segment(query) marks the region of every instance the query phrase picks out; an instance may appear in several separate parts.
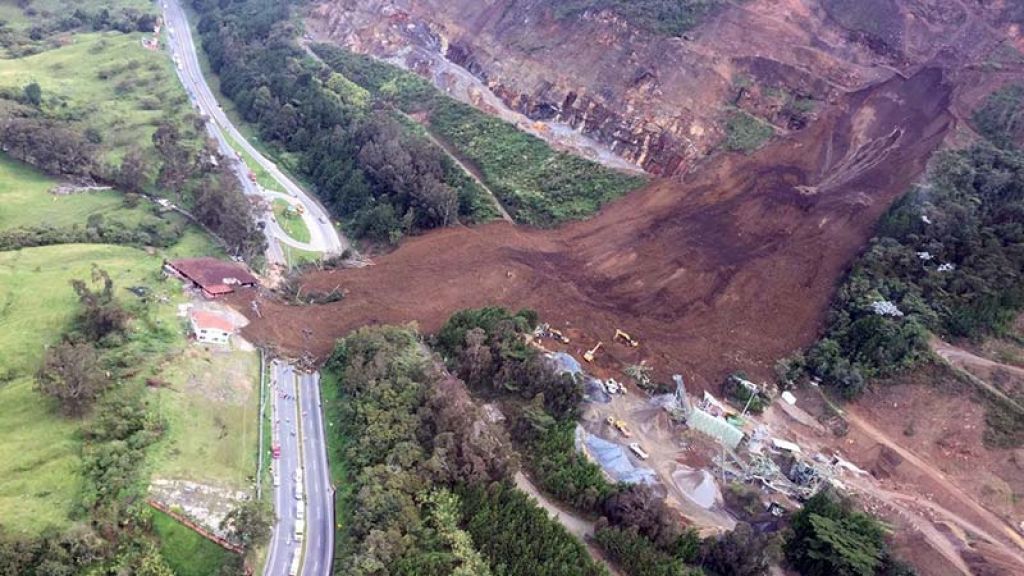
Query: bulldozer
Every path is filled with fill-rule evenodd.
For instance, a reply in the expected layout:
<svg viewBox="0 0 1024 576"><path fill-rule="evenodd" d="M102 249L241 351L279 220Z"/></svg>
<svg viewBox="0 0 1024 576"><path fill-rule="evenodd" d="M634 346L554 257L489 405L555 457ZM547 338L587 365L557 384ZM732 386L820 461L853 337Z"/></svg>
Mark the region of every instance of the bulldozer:
<svg viewBox="0 0 1024 576"><path fill-rule="evenodd" d="M593 362L595 357L596 352L603 346L603 342L598 342L593 348L584 352L583 356L585 360L589 363Z"/></svg>
<svg viewBox="0 0 1024 576"><path fill-rule="evenodd" d="M615 334L613 340L622 342L630 347L635 347L639 346L639 342L633 338L627 333L619 329L616 329Z"/></svg>

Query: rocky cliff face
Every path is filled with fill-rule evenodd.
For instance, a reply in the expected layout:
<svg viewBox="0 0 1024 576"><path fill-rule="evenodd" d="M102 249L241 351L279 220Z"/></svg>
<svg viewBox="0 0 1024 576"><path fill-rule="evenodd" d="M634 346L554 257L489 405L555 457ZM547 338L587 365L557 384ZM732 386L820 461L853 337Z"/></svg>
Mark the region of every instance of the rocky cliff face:
<svg viewBox="0 0 1024 576"><path fill-rule="evenodd" d="M555 142L611 164L627 162L655 174L679 174L723 142L729 117L741 109L772 124L777 134L801 128L841 95L899 74L908 75L928 63L979 61L1005 43L1012 51L1016 25L998 23L1004 9L1001 1L973 2L954 0L755 0L726 6L683 37L669 37L644 30L610 11L591 11L567 17L540 0L323 0L309 12L308 26L315 37L391 60L427 76L456 96L504 117Z"/></svg>

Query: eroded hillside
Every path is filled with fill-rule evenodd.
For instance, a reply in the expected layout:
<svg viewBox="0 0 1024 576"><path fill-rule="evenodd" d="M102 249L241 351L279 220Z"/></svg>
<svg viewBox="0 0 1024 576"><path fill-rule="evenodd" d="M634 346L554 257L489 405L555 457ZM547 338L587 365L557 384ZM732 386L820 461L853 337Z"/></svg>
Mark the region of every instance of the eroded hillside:
<svg viewBox="0 0 1024 576"><path fill-rule="evenodd" d="M688 25L656 26L649 14L617 8L617 2L576 1L565 4L524 0L480 2L473 0L324 0L312 9L308 23L311 34L361 52L383 57L427 76L456 96L510 119L550 140L601 159L622 158L656 174L677 174L720 146L744 150L761 144L752 129L770 128L778 135L802 128L840 101L839 96L898 75L909 76L927 65L942 66L953 76L970 73L971 66L1020 66L1013 44L1019 34L1005 3L932 0L762 0L716 5L694 15ZM748 122L748 112L760 125Z"/></svg>

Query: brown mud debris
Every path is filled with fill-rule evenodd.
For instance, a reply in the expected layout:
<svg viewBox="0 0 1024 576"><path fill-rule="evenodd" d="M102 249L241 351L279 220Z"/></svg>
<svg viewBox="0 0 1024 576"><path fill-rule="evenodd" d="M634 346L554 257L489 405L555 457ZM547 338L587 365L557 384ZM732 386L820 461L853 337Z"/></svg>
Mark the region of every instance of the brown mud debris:
<svg viewBox="0 0 1024 576"><path fill-rule="evenodd" d="M663 372L682 372L697 385L710 386L736 368L767 376L775 359L813 342L840 274L871 235L875 221L915 180L954 122L948 110L952 91L939 69L927 68L906 79L896 78L849 95L810 127L778 141L749 156L727 155L683 180L661 180L610 205L594 218L555 230L528 230L504 223L436 231L411 239L367 268L309 273L303 281L311 291L344 287L348 297L330 305L295 308L270 301L261 302L259 319L244 302L235 302L253 321L242 331L246 338L298 355L307 351L324 359L337 338L364 324L418 322L423 331L434 331L454 310L491 304L535 309L554 326L572 326L593 337L610 339L617 326L640 338L641 347L605 346L603 362L647 360Z"/></svg>

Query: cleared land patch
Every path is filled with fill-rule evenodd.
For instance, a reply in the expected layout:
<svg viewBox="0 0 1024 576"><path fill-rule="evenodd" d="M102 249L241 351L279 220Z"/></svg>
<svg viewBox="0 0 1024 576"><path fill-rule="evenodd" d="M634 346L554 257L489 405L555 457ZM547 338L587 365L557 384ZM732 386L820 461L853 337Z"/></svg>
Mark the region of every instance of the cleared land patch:
<svg viewBox="0 0 1024 576"><path fill-rule="evenodd" d="M138 209L128 209L124 207L122 194L113 190L91 191L62 196L53 195L48 192L57 184L55 180L27 165L0 154L0 231L23 226L61 227L86 224L89 216L96 214L128 224L136 224L148 216L144 206Z"/></svg>
<svg viewBox="0 0 1024 576"><path fill-rule="evenodd" d="M256 468L256 445L258 441L258 388L259 360L255 352L218 350L208 347L190 346L179 356L166 363L158 377L168 384L154 391L155 401L168 421L168 434L154 451L154 476L205 482L240 489L248 488L254 479Z"/></svg>

